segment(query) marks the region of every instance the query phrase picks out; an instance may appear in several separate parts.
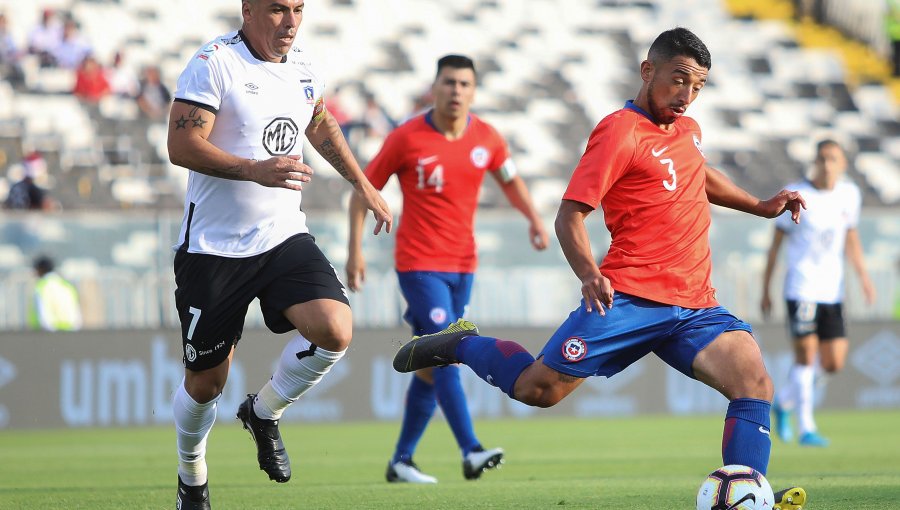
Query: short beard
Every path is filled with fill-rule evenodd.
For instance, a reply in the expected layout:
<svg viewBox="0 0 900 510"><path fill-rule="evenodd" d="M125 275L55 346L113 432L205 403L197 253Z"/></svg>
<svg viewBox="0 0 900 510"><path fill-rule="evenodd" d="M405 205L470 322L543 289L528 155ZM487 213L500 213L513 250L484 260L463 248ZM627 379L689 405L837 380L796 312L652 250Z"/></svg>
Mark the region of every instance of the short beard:
<svg viewBox="0 0 900 510"><path fill-rule="evenodd" d="M656 107L653 101L653 83L651 82L648 86L647 92L648 96L648 102L649 112L653 118L655 122L662 124L669 125L674 123L677 119L677 117L674 117L667 121L663 120L662 116L660 112Z"/></svg>

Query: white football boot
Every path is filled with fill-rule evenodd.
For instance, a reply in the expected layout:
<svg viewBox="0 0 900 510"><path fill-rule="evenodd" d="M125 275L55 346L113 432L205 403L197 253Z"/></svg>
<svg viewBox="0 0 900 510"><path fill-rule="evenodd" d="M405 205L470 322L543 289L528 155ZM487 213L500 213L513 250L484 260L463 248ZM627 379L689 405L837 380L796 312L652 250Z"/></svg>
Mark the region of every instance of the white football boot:
<svg viewBox="0 0 900 510"><path fill-rule="evenodd" d="M435 477L422 473L416 464L412 460L408 461L401 461L395 462L389 462L386 473L386 480L389 482L403 483L434 484L438 482Z"/></svg>
<svg viewBox="0 0 900 510"><path fill-rule="evenodd" d="M465 456L463 462L463 472L466 479L471 480L478 479L485 470L499 467L503 462L503 457L504 453L502 448L495 448L487 450L479 449L479 451L472 451Z"/></svg>

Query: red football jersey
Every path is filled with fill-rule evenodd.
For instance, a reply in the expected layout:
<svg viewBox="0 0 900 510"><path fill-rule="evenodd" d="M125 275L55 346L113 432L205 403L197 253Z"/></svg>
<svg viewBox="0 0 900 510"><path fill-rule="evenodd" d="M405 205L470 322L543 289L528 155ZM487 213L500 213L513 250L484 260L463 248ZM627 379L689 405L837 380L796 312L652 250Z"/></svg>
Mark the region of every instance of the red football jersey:
<svg viewBox="0 0 900 510"><path fill-rule="evenodd" d="M382 189L392 174L397 174L403 196L403 208L396 234L395 265L398 271L474 272L477 265L477 259L473 228L479 192L486 171L497 171L510 156L505 142L492 126L471 115L464 134L460 139L450 141L431 124L430 112L415 117L395 129L386 139L380 151L366 168L366 175L376 188Z"/></svg>
<svg viewBox="0 0 900 510"><path fill-rule="evenodd" d="M661 129L641 110L629 103L626 107L604 118L592 132L585 151L573 175L563 198L602 208L606 225L611 234L611 245L600 266L601 273L610 279L614 289L657 302L689 308L716 307L715 290L711 284L711 260L708 236L710 208L705 189L705 158L700 147L701 133L696 121L687 117L677 119L669 132Z"/></svg>

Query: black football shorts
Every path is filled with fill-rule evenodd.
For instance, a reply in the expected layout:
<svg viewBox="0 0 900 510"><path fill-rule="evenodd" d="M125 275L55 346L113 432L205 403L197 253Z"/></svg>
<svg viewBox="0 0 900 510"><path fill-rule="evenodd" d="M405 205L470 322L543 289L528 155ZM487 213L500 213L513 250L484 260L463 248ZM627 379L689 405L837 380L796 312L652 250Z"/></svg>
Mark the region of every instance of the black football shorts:
<svg viewBox="0 0 900 510"><path fill-rule="evenodd" d="M231 349L240 339L249 305L255 298L259 298L261 310L267 327L275 333L287 333L295 328L282 313L292 305L318 299L333 299L349 305L346 291L335 270L309 234L297 234L265 253L249 257L235 258L177 251L174 260L176 305L181 323L185 368L198 371L214 367L226 359Z"/></svg>
<svg viewBox="0 0 900 510"><path fill-rule="evenodd" d="M796 338L812 334L818 335L820 341L827 341L846 336L845 324L841 302L832 304L787 300L789 328L792 336Z"/></svg>

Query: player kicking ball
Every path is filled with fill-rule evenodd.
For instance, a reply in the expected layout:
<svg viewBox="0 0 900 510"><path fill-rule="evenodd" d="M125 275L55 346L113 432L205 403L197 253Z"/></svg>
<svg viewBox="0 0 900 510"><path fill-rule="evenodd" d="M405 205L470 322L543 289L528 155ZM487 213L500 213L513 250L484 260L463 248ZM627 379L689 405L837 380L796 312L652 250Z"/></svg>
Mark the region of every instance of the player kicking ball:
<svg viewBox="0 0 900 510"><path fill-rule="evenodd" d="M462 319L439 333L417 337L399 349L393 367L401 373L459 362L470 367L478 376L520 402L537 407L552 407L592 376L610 377L651 352L678 371L719 391L729 400L722 442L723 463L744 465L766 474L771 447L770 416L773 386L749 326L717 303L711 281L711 258L708 237L711 203L771 219L788 211L796 223L806 203L799 193L783 190L767 201L756 198L707 165L701 149L702 132L694 120L683 115L706 83L712 59L704 43L688 29L676 28L659 34L639 68L643 85L635 99L602 120L594 130L561 202L555 224L561 247L575 275L581 280L582 300L535 358L516 342L482 336L475 325ZM600 206L613 241L598 268L584 220ZM781 510L798 509L807 499L800 487L778 493Z"/></svg>

